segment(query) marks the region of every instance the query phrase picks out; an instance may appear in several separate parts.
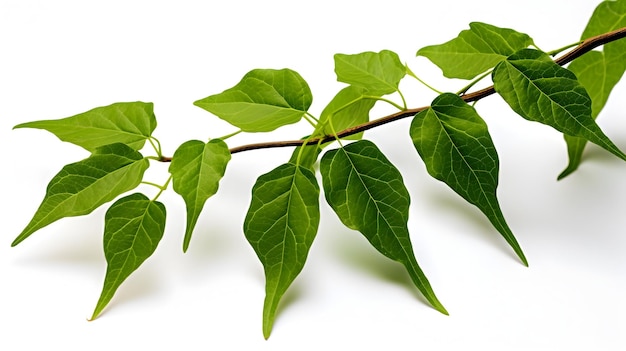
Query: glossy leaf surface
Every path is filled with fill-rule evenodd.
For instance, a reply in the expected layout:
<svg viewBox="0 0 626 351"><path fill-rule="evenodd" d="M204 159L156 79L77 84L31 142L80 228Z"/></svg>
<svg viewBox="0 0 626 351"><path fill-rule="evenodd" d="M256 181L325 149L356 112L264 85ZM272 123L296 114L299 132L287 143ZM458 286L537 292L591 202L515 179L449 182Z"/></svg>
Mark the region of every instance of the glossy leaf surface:
<svg viewBox="0 0 626 351"><path fill-rule="evenodd" d="M30 222L12 244L13 247L38 230L62 218L83 215L90 213L101 205L112 200L121 194L138 186L149 163L140 153L123 144L113 144L99 148L88 158L78 162L67 165L56 175L52 179L48 185L44 199Z"/></svg>
<svg viewBox="0 0 626 351"><path fill-rule="evenodd" d="M424 47L418 51L416 55L426 57L439 67L443 72L444 76L451 78L472 79L492 68L512 54L533 44L533 40L528 35L509 29L478 22L474 22L470 24L470 29L460 32L457 37L443 44Z"/></svg>
<svg viewBox="0 0 626 351"><path fill-rule="evenodd" d="M97 318L110 301L121 284L149 257L154 253L164 233L166 217L166 210L162 203L149 200L144 194L136 193L117 200L110 208L105 215L105 224L103 244L107 267L103 288L91 319Z"/></svg>
<svg viewBox="0 0 626 351"><path fill-rule="evenodd" d="M337 80L354 86L363 88L371 94L379 96L390 94L397 91L400 80L405 76L406 70L396 53L388 50L384 50L380 52L365 52L351 55L343 54L336 54L334 57Z"/></svg>
<svg viewBox="0 0 626 351"><path fill-rule="evenodd" d="M419 266L414 255L407 225L409 212L410 198L400 173L371 141L362 140L350 144L344 147L326 152L322 158L320 165L326 200L341 220L347 227L361 232L378 251L387 257L404 265L415 285L435 309L447 314L446 310L436 297L426 277Z"/></svg>
<svg viewBox="0 0 626 351"><path fill-rule="evenodd" d="M312 96L309 86L297 72L287 69L278 70L266 69L255 69L246 74L237 85L221 93L199 100L193 103L246 132L269 132L282 126L298 122L304 115L312 104Z"/></svg>
<svg viewBox="0 0 626 351"><path fill-rule="evenodd" d="M413 120L410 129L410 134L414 145L424 162L430 175L446 184L466 200L480 209L511 246L524 264L528 264L523 252L507 223L501 210L496 194L498 182L499 162L497 153L486 124L473 107L464 102L458 95L447 93L436 98L432 103L431 107L417 114Z"/></svg>
<svg viewBox="0 0 626 351"><path fill-rule="evenodd" d="M265 338L269 337L274 322L276 310L283 295L303 268L310 248L316 235L320 219L319 208L319 188L314 173L306 168L287 163L259 177L252 190L252 200L244 222L244 233L264 267L266 279L266 294L263 312L263 331Z"/></svg>
<svg viewBox="0 0 626 351"><path fill-rule="evenodd" d="M592 117L591 110L591 100L585 89L577 80L575 75L570 71L556 64L547 54L532 49L523 49L498 65L493 73L494 88L504 99L515 112L526 119L546 124L567 135L574 136L586 139L602 147L620 158L626 160L626 155L615 146L611 140L603 133Z"/></svg>
<svg viewBox="0 0 626 351"><path fill-rule="evenodd" d="M592 51L573 61L568 68L575 73L579 81L586 89L592 101L592 118L596 118L604 107L614 86L620 81L626 69L626 40L622 39L611 43L605 44L601 51ZM626 27L626 0L606 1L601 3L594 12L581 38L583 40L600 34L621 28ZM583 138L579 138L565 135L569 158L569 163L566 169L559 176L559 180L578 169L587 140Z"/></svg>
<svg viewBox="0 0 626 351"><path fill-rule="evenodd" d="M187 250L191 239L192 233L206 201L218 191L219 183L225 172L227 165L231 158L228 146L221 139L214 139L206 143L195 140L187 141L179 147L174 154L169 170L172 176L174 190L184 198L187 211L187 220L183 246L183 251Z"/></svg>
<svg viewBox="0 0 626 351"><path fill-rule="evenodd" d="M140 150L144 146L145 142L152 134L157 125L152 103L136 102L124 102L96 108L80 114L62 119L37 121L20 124L14 128L33 128L46 130L54 134L60 139L80 146L91 152L95 151L99 147L116 143L123 143L136 150Z"/></svg>

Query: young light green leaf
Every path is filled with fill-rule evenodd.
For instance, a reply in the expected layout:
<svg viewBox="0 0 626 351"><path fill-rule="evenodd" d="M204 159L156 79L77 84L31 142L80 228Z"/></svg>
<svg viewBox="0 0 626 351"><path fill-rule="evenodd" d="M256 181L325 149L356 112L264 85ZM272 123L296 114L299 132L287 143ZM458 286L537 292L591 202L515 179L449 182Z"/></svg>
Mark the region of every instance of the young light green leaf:
<svg viewBox="0 0 626 351"><path fill-rule="evenodd" d="M478 22L472 22L469 30L464 30L459 33L458 37L442 44L424 47L418 51L416 55L426 57L441 69L446 77L451 78L472 79L492 68L512 54L533 44L533 40L528 35L512 30Z"/></svg>
<svg viewBox="0 0 626 351"><path fill-rule="evenodd" d="M335 69L338 81L363 88L373 95L380 96L397 92L400 80L406 75L406 69L396 53L388 50L384 50L378 53L372 52L365 52L353 55L339 54L334 55Z"/></svg>
<svg viewBox="0 0 626 351"><path fill-rule="evenodd" d="M568 68L575 74L590 96L592 101L592 117L595 119L603 109L613 88L622 77L626 69L626 41L621 40L605 44L602 51L592 51L573 61ZM595 10L581 38L582 40L626 26L626 0L619 1L604 1ZM562 179L576 170L580 164L583 152L587 142L587 139L564 135L568 147L569 163L565 170L559 175L558 179Z"/></svg>
<svg viewBox="0 0 626 351"><path fill-rule="evenodd" d="M305 115L312 103L312 95L309 87L305 80L295 71L287 69L278 70L266 69L258 69L248 72L237 85L221 93L199 100L193 103L246 132L268 132L288 124L296 123Z"/></svg>
<svg viewBox="0 0 626 351"><path fill-rule="evenodd" d="M116 143L123 143L136 150L140 150L144 146L145 142L152 134L157 124L152 103L136 102L124 102L96 108L80 114L62 119L37 121L20 124L14 128L34 128L46 130L56 135L60 140L72 143L82 147L91 152L95 151L99 147Z"/></svg>
<svg viewBox="0 0 626 351"><path fill-rule="evenodd" d="M410 197L400 173L371 141L362 140L325 153L321 160L320 167L326 200L347 227L361 232L374 247L385 256L403 264L407 270L413 282L433 307L444 314L448 313L435 295L428 280L419 266L414 255L407 224L409 212Z"/></svg>
<svg viewBox="0 0 626 351"><path fill-rule="evenodd" d="M244 233L264 266L266 279L266 294L263 313L263 332L266 340L270 335L278 305L282 296L303 268L310 248L317 232L320 217L319 210L319 188L314 173L308 169L288 162L259 177L252 190L252 200L244 222Z"/></svg>
<svg viewBox="0 0 626 351"><path fill-rule="evenodd" d="M499 162L497 153L486 124L473 107L464 102L458 95L448 93L438 96L429 108L417 114L411 123L410 134L414 145L424 162L430 175L446 184L466 200L480 209L510 245L524 264L528 265L522 250L505 220L496 195L498 182Z"/></svg>
<svg viewBox="0 0 626 351"><path fill-rule="evenodd" d="M290 158L289 162L313 170L319 156L323 148L322 145L315 144L315 145L298 146L294 150Z"/></svg>
<svg viewBox="0 0 626 351"><path fill-rule="evenodd" d="M16 245L38 230L62 218L88 214L103 204L112 200L119 195L138 186L149 163L140 153L123 144L118 143L97 148L91 156L81 161L67 165L56 175L52 179L48 185L45 196L34 216L22 232L13 242L12 246Z"/></svg>
<svg viewBox="0 0 626 351"><path fill-rule="evenodd" d="M231 155L227 145L221 139L214 139L206 143L195 140L187 141L179 147L174 154L169 170L172 176L174 190L183 197L187 210L187 221L183 247L183 251L187 251L193 231L203 207L206 201L217 192L220 180L224 174Z"/></svg>
<svg viewBox="0 0 626 351"><path fill-rule="evenodd" d="M108 304L121 284L149 257L154 253L164 233L166 217L166 209L162 203L149 200L144 194L136 193L117 200L108 210L105 216L105 224L103 244L107 267L102 291L92 316L91 320L97 318Z"/></svg>
<svg viewBox="0 0 626 351"><path fill-rule="evenodd" d="M321 113L319 124L315 134L318 135L333 135L333 130L337 132L369 121L369 113L375 104L377 100L365 97L369 94L364 88L351 85L341 90L331 101ZM345 139L360 139L364 133L358 133Z"/></svg>
<svg viewBox="0 0 626 351"><path fill-rule="evenodd" d="M625 161L626 156L602 131L591 116L591 100L585 89L577 80L575 75L570 71L558 65L546 54L536 50L524 49L512 55L505 61L498 64L493 73L494 88L504 99L515 112L526 119L546 124L567 135L574 136L586 139L602 147Z"/></svg>

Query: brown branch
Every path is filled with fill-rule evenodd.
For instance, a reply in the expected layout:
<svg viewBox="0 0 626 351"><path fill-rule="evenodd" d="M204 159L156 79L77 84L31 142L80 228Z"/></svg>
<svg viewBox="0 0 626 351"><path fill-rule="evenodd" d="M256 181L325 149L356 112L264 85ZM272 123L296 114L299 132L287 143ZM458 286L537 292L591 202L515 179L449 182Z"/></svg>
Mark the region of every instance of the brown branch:
<svg viewBox="0 0 626 351"><path fill-rule="evenodd" d="M418 108L408 109L355 126L343 130L335 135L327 135L322 137L305 140L278 141L250 144L235 147L230 149L231 154L258 149L289 147L331 142L338 138L342 138L368 130L394 121L413 116L422 111L430 107L430 105ZM600 46L626 37L626 27L590 38L583 41L573 49L555 60L556 63L562 66L568 63L590 51ZM494 87L490 86L481 90L462 95L463 100L469 103L480 100L495 93ZM161 161L168 162L172 159L168 157L164 157Z"/></svg>

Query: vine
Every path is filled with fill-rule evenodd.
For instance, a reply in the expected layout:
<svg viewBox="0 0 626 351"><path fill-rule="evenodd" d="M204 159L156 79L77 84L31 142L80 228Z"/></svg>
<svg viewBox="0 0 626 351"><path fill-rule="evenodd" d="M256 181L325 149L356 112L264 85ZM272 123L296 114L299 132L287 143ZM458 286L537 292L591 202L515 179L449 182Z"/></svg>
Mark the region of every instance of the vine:
<svg viewBox="0 0 626 351"><path fill-rule="evenodd" d="M252 189L252 199L243 224L244 233L265 269L266 291L263 313L263 335L269 338L280 300L303 268L318 229L320 217L320 191L343 224L359 232L383 255L403 265L412 281L431 306L443 314L449 314L436 295L412 250L408 224L410 196L399 171L372 141L363 139L363 132L400 119L414 118L407 133L431 176L443 182L468 202L476 206L489 220L525 266L527 258L502 213L497 196L499 158L486 124L472 104L495 93L501 96L516 113L528 120L548 125L563 134L568 147L569 165L559 176L559 180L578 169L586 142L592 142L625 161L626 156L602 131L595 120L626 69L626 10L626 0L604 1L595 10L579 42L548 52L540 51L528 34L477 22L446 43L424 47L417 52L437 65L446 77L468 80L468 84L457 93L440 92L421 80L392 50L334 55L337 80L347 84L317 117L309 111L313 96L306 81L295 70L254 69L232 88L196 101L196 105L238 128L228 135L206 141L192 140L183 143L171 157L163 155L161 144L152 134L157 124L152 103L138 102L115 103L62 119L27 122L15 127L45 129L60 139L82 147L92 154L85 159L65 166L51 179L43 200L30 222L11 244L15 246L43 227L65 217L87 215L104 204L115 201L106 212L103 244L107 266L102 292L90 319L98 318L123 282L155 251L165 231L166 207L157 198L171 186L183 198L188 212L182 250L188 250L197 221L207 200L216 193L233 154L261 149L295 146L291 159L258 178ZM240 133L268 132L304 120L313 127L309 136L300 139L276 141L229 147L225 141ZM410 108L398 85L407 75L416 79L439 94L428 107ZM161 185L143 180L151 161L169 162L170 177ZM395 113L370 121L370 111L380 101L399 110ZM143 183L157 187L158 193L152 200L140 193L125 194ZM494 85L468 93L477 83L490 76ZM148 142L157 155L145 157L141 152ZM396 102L385 96L396 93L402 101ZM320 187L315 166L319 161ZM334 141L339 147L325 150Z"/></svg>

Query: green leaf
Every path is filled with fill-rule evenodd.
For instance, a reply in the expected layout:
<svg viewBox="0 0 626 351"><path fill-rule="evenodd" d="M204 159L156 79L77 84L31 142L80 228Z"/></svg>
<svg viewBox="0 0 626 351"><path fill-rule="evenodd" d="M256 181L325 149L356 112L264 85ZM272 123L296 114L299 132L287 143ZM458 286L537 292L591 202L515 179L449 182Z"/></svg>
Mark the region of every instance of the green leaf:
<svg viewBox="0 0 626 351"><path fill-rule="evenodd" d="M341 148L329 151L322 158L320 165L326 199L341 220L347 227L361 232L374 247L385 256L404 265L415 285L435 309L447 315L447 312L435 295L426 277L419 266L414 255L407 225L409 212L410 197L400 173L371 141L361 140Z"/></svg>
<svg viewBox="0 0 626 351"><path fill-rule="evenodd" d="M577 80L575 74L553 62L547 54L531 49L524 49L511 56L496 67L493 73L494 88L504 99L515 112L526 119L546 124L567 135L574 136L586 139L602 147L622 159L626 160L626 155L615 146L611 140L603 133L592 117L591 110L591 100L585 89Z"/></svg>
<svg viewBox="0 0 626 351"><path fill-rule="evenodd" d="M264 266L266 279L266 294L263 315L263 332L266 340L270 335L278 305L282 296L303 268L310 248L317 232L320 217L319 210L319 188L314 173L308 169L288 162L259 177L252 190L252 200L244 222L244 233Z"/></svg>
<svg viewBox="0 0 626 351"><path fill-rule="evenodd" d="M56 175L52 179L48 185L44 199L30 222L12 244L13 247L18 244L36 231L62 218L83 215L90 213L101 205L112 200L121 194L138 186L149 163L140 153L123 144L118 143L99 148L88 158L78 162L67 165Z"/></svg>
<svg viewBox="0 0 626 351"><path fill-rule="evenodd" d="M322 112L318 126L315 135L334 135L333 129L337 132L369 121L369 113L377 101L367 97L369 93L364 88L351 85L341 90L331 101ZM364 133L358 133L345 139L360 139Z"/></svg>
<svg viewBox="0 0 626 351"><path fill-rule="evenodd" d="M33 128L46 130L54 134L60 139L80 146L91 152L95 151L99 147L116 143L123 143L136 150L140 150L155 129L157 124L152 103L136 102L124 102L96 108L74 116L56 120L43 120L19 124L14 128Z"/></svg>
<svg viewBox="0 0 626 351"><path fill-rule="evenodd" d="M278 70L264 69L258 69L248 72L237 85L221 93L199 100L193 103L246 132L268 132L288 124L296 123L305 115L312 103L312 96L309 86L297 72L287 69Z"/></svg>
<svg viewBox="0 0 626 351"><path fill-rule="evenodd" d="M334 55L335 69L338 81L363 88L373 95L380 96L393 93L397 91L400 80L405 76L406 70L396 53L388 50L384 50L378 53L372 52L365 52L353 55L339 54Z"/></svg>
<svg viewBox="0 0 626 351"><path fill-rule="evenodd" d="M502 28L479 22L472 22L469 30L464 30L459 33L458 37L442 44L424 47L417 52L417 56L425 56L441 69L446 77L451 78L472 79L492 68L512 54L533 44L533 40L527 35L510 29Z"/></svg>
<svg viewBox="0 0 626 351"><path fill-rule="evenodd" d="M103 244L107 267L103 288L91 319L97 318L110 301L121 284L149 257L154 253L164 233L166 217L166 209L162 203L149 200L144 194L136 193L117 200L108 210L105 216L105 224Z"/></svg>
<svg viewBox="0 0 626 351"><path fill-rule="evenodd" d="M192 233L206 200L217 192L220 180L224 174L231 155L227 145L221 139L214 139L206 143L195 140L187 141L179 147L174 154L169 170L172 175L174 190L184 198L187 211L187 221L183 247L183 251L187 250L191 239Z"/></svg>
<svg viewBox="0 0 626 351"><path fill-rule="evenodd" d="M568 68L575 74L590 96L592 101L592 118L596 118L604 107L614 86L620 81L626 69L626 40L618 40L604 45L602 51L592 51L573 61ZM626 1L604 1L597 7L588 24L581 38L582 40L621 28L626 26ZM575 171L581 163L582 154L587 143L587 139L565 135L569 158L569 163L566 169L557 178L561 179Z"/></svg>
<svg viewBox="0 0 626 351"><path fill-rule="evenodd" d="M318 157L321 152L323 148L322 145L316 144L315 145L297 146L294 150L290 158L289 162L313 170Z"/></svg>
<svg viewBox="0 0 626 351"><path fill-rule="evenodd" d="M486 124L473 107L464 102L458 95L448 93L438 96L429 108L417 114L413 120L410 129L410 134L415 147L426 165L428 171L431 176L445 183L466 200L480 209L511 246L524 264L528 264L523 252L503 216L496 194L498 182L499 162L497 153Z"/></svg>

